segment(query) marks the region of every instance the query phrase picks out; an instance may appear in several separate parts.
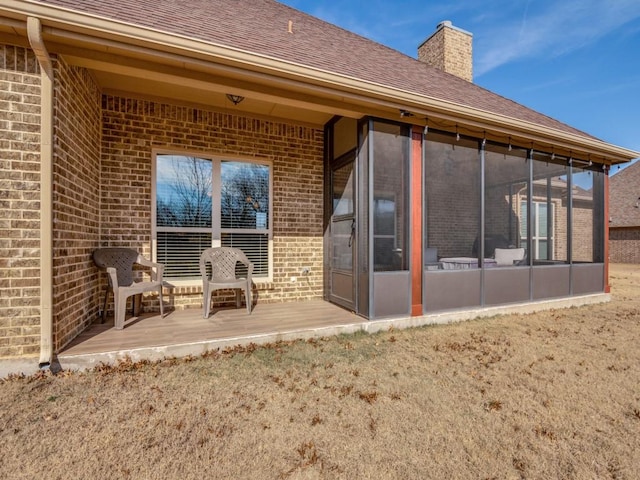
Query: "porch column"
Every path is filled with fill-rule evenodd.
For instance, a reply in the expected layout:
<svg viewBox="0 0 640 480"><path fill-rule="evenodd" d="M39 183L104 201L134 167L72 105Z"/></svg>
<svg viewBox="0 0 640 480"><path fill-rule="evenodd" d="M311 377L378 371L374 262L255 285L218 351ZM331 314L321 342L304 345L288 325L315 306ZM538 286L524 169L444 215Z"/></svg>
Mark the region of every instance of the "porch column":
<svg viewBox="0 0 640 480"><path fill-rule="evenodd" d="M422 290L422 279L423 275L422 256L423 247L422 242L422 220L423 216L422 209L422 157L423 127L413 125L411 139L410 195L411 213L411 239L411 313L412 316L419 316L423 314Z"/></svg>

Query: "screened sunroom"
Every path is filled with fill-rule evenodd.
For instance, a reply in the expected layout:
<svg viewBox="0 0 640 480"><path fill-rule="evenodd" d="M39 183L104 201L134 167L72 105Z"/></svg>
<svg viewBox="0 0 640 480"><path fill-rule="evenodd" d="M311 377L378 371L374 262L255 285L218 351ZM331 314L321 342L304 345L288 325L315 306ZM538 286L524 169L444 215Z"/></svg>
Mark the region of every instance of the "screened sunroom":
<svg viewBox="0 0 640 480"><path fill-rule="evenodd" d="M606 291L604 210L606 167L589 161L466 135L372 118L357 120L342 118L333 120L326 128L326 146L325 297L370 319L531 302Z"/></svg>

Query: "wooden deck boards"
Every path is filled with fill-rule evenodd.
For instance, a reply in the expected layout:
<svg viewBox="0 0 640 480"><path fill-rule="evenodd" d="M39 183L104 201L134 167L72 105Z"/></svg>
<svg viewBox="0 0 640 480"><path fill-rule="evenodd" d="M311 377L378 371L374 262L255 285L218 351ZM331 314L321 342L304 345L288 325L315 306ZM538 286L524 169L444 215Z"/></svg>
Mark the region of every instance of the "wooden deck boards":
<svg viewBox="0 0 640 480"><path fill-rule="evenodd" d="M361 323L366 320L348 311L322 300L291 303L263 304L257 305L249 316L244 307L239 309L234 308L214 310L207 320L202 317L202 309L192 309L169 312L162 318L156 314L141 315L139 320L128 325L122 330L113 329L113 318L108 319L104 324L97 323L91 326L81 334L58 355L62 357L173 345L240 337L289 332L299 330Z"/></svg>

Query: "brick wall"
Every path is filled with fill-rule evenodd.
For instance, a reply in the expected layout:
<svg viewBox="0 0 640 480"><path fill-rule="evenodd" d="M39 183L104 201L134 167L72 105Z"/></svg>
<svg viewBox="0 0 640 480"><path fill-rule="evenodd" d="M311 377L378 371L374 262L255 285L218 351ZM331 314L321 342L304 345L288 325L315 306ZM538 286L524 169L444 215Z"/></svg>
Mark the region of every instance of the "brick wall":
<svg viewBox="0 0 640 480"><path fill-rule="evenodd" d="M253 157L271 160L273 167L273 281L259 286L258 301L263 302L320 298L322 294L323 130L279 121L251 118L238 115L114 96L103 96L102 164L102 222L101 244L105 246L130 246L140 250L147 256L151 255L152 148L200 151L208 154ZM175 288L175 307L200 307L202 302L201 286ZM309 276L299 277L302 266L312 268ZM157 308L151 301L144 308ZM291 282L290 277L297 277L297 282ZM225 302L231 298L219 298Z"/></svg>
<svg viewBox="0 0 640 480"><path fill-rule="evenodd" d="M574 201L574 206L572 214L573 218L572 233L572 260L575 262L594 262L593 238L594 232L594 225L593 218L594 214L592 202L584 202Z"/></svg>
<svg viewBox="0 0 640 480"><path fill-rule="evenodd" d="M0 44L0 357L35 355L39 354L40 330L40 153L40 76L37 62L32 52L22 47Z"/></svg>
<svg viewBox="0 0 640 480"><path fill-rule="evenodd" d="M53 194L54 214L53 249L53 340L54 350L58 351L91 323L97 316L99 300L98 273L91 259L91 252L99 245L100 217L99 203L100 179L101 93L87 70L67 65L62 57L55 61Z"/></svg>
<svg viewBox="0 0 640 480"><path fill-rule="evenodd" d="M612 227L609 231L609 257L611 262L616 263L640 264L640 227Z"/></svg>

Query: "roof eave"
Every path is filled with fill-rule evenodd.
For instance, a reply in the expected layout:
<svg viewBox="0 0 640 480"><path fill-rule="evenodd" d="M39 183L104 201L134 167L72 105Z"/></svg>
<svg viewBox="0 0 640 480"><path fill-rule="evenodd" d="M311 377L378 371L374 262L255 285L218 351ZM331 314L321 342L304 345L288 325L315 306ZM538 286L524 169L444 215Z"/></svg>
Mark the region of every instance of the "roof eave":
<svg viewBox="0 0 640 480"><path fill-rule="evenodd" d="M603 161L610 164L622 163L640 157L640 153L602 141L592 137L573 134L541 125L435 98L393 88L383 85L259 54L199 40L84 13L73 10L26 0L5 0L0 10L8 13L10 17L24 19L30 16L38 17L46 27L58 28L106 39L125 40L133 45L152 45L155 49L179 53L187 58L209 58L228 65L241 65L248 69L268 72L277 77L293 78L308 82L312 85L332 88L346 98L370 102L372 106L390 109L408 109L427 118L431 116L467 124L480 130L489 129L507 136L521 136L544 145L557 145L564 149L602 157Z"/></svg>

